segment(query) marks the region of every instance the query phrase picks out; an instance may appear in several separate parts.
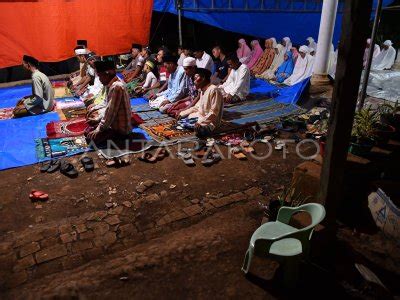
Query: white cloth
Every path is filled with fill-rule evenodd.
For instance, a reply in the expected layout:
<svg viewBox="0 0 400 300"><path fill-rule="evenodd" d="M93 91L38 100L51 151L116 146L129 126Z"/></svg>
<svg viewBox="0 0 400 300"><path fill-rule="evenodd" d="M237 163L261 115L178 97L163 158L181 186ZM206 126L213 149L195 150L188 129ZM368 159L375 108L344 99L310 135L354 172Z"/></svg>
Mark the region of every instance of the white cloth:
<svg viewBox="0 0 400 300"><path fill-rule="evenodd" d="M87 90L86 91L81 97L81 98L85 98L89 95L97 96L101 91L103 87L103 85L100 81L99 77L98 76L96 72L93 85L89 85Z"/></svg>
<svg viewBox="0 0 400 300"><path fill-rule="evenodd" d="M196 66L196 59L192 57L186 57L183 61L182 66L185 67Z"/></svg>
<svg viewBox="0 0 400 300"><path fill-rule="evenodd" d="M337 63L338 54L338 50L334 51L334 47L332 43L331 48L331 50L329 60L328 74L333 78L335 78L336 69Z"/></svg>
<svg viewBox="0 0 400 300"><path fill-rule="evenodd" d="M153 72L148 72L146 76L146 79L144 85L143 83L143 88L149 88L153 86L157 83L157 79Z"/></svg>
<svg viewBox="0 0 400 300"><path fill-rule="evenodd" d="M366 67L368 59L369 51L369 49L372 47L370 46L371 47L365 49L363 59L363 66ZM373 60L378 56L381 51L380 47L376 44L374 45ZM370 44L370 39L369 40L368 38L367 43Z"/></svg>
<svg viewBox="0 0 400 300"><path fill-rule="evenodd" d="M308 37L307 40L309 43L308 47L310 48L310 53L314 51L316 54L317 48L317 44L313 38L312 37Z"/></svg>
<svg viewBox="0 0 400 300"><path fill-rule="evenodd" d="M186 57L184 53L181 53L177 63L179 67L180 66L183 66L183 62Z"/></svg>
<svg viewBox="0 0 400 300"><path fill-rule="evenodd" d="M292 47L292 43L289 37L285 37L284 36L283 41L285 41L286 44L285 49L285 54L288 50L289 52Z"/></svg>
<svg viewBox="0 0 400 300"><path fill-rule="evenodd" d="M196 65L198 68L202 68L207 69L211 72L213 72L214 64L213 60L212 60L211 56L204 51L203 54L203 55L200 59L196 59Z"/></svg>
<svg viewBox="0 0 400 300"><path fill-rule="evenodd" d="M224 91L232 96L238 96L242 101L246 98L249 93L250 87L250 70L245 64L241 64L241 66L236 70L232 69L225 83L221 85Z"/></svg>
<svg viewBox="0 0 400 300"><path fill-rule="evenodd" d="M382 50L377 57L373 60L371 68L374 70L380 70L391 69L395 61L396 54L396 50L391 46L391 42L389 41L385 41L385 45L389 46L389 48L387 49L382 49Z"/></svg>
<svg viewBox="0 0 400 300"><path fill-rule="evenodd" d="M285 84L291 86L311 76L314 61L314 57L309 54L306 54L304 58L300 55L298 56L292 75L283 82Z"/></svg>

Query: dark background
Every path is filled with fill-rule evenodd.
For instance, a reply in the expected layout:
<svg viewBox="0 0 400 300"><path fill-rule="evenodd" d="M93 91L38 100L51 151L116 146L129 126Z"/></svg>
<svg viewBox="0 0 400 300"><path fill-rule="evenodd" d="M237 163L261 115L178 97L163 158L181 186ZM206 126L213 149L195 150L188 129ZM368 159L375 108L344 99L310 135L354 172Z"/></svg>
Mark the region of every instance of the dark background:
<svg viewBox="0 0 400 300"><path fill-rule="evenodd" d="M235 51L237 47L237 41L241 38L245 38L249 44L251 40L258 38L256 37L225 31L221 29L203 24L189 19L182 18L182 32L184 44L194 47L201 45L210 55L211 49L214 45L219 45L223 47L227 53ZM176 15L165 13L153 12L152 18L150 42L150 48L155 53L160 46L166 46L172 51L176 51L179 43L178 32L178 20ZM393 42L396 49L400 47L400 10L384 10L382 14L381 21L378 33L378 42L381 43L385 40L389 39ZM40 70L49 76L71 73L80 67L75 57L64 61L51 63L41 63ZM23 70L20 66L6 68L0 69L0 83L8 82L26 79L30 79L30 74ZM393 5L400 5L400 0L396 0ZM71 45L72 50L76 45ZM263 40L259 42L263 46ZM88 42L90 49L90 39ZM368 30L372 28L372 24ZM317 40L318 37L313 37Z"/></svg>

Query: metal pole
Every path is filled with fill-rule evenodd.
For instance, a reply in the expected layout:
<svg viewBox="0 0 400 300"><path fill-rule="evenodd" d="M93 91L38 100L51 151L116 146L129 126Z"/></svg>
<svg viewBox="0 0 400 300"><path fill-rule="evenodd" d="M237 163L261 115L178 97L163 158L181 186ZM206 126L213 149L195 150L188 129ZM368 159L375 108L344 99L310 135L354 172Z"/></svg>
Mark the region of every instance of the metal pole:
<svg viewBox="0 0 400 300"><path fill-rule="evenodd" d="M372 32L371 37L371 43L369 48L367 64L365 69L362 83L362 87L359 98L357 110L359 111L363 108L366 96L366 92L369 79L369 76L371 68L374 50L377 31L379 26L381 14L382 6L382 0L378 0L377 8L376 9Z"/></svg>
<svg viewBox="0 0 400 300"><path fill-rule="evenodd" d="M182 0L178 0L177 2L178 16L178 25L179 41L179 46L183 47L182 46L183 44L182 35L182 27L181 20L182 14L181 16L182 4Z"/></svg>

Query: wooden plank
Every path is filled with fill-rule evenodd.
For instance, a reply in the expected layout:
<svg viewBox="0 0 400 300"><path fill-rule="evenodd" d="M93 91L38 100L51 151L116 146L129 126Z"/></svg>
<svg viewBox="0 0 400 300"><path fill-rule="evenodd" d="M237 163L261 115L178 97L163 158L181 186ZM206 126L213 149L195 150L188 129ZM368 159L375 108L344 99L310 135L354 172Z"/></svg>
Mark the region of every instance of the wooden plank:
<svg viewBox="0 0 400 300"><path fill-rule="evenodd" d="M345 2L344 14L343 16L338 61L335 79L332 102L332 109L329 124L328 134L324 160L321 172L320 198L325 205L327 214L325 221L328 230L332 239L336 236L336 215L337 207L341 197L342 192L343 178L347 155L359 88L365 44L368 34L369 22L372 9L372 0L350 0Z"/></svg>

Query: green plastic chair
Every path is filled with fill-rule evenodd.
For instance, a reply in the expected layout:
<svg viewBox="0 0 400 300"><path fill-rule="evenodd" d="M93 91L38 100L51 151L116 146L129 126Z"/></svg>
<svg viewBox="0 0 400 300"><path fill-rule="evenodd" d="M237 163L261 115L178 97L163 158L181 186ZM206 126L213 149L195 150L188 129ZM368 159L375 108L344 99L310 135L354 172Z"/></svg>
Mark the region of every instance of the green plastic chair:
<svg viewBox="0 0 400 300"><path fill-rule="evenodd" d="M278 213L277 221L273 222L269 222L262 225L254 232L251 238L248 250L247 250L242 268L242 271L247 274L250 268L251 262L254 255L262 257L270 257L280 262L283 268L283 277L284 285L289 288L294 287L297 282L300 259L308 258L310 247L310 241L314 228L325 218L325 209L322 205L315 203L309 203L296 207L281 207ZM292 216L295 212L306 212L310 214L312 221L310 225L304 228L298 229L288 225Z"/></svg>

